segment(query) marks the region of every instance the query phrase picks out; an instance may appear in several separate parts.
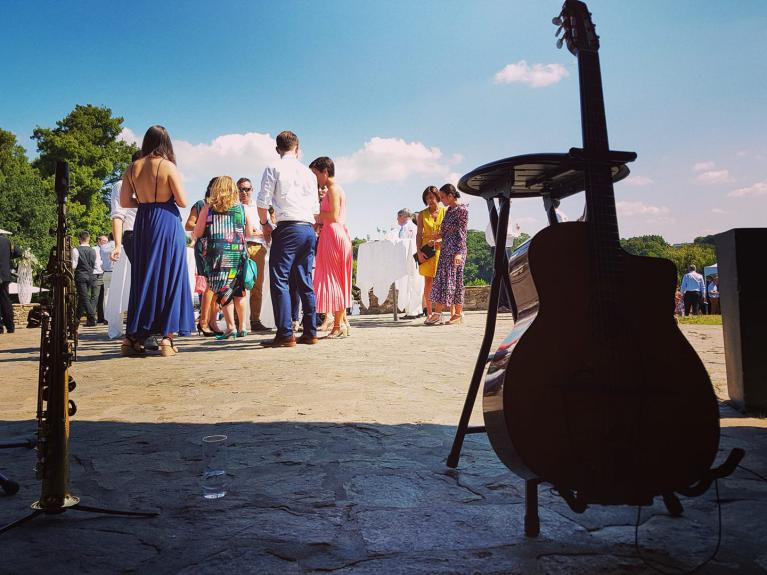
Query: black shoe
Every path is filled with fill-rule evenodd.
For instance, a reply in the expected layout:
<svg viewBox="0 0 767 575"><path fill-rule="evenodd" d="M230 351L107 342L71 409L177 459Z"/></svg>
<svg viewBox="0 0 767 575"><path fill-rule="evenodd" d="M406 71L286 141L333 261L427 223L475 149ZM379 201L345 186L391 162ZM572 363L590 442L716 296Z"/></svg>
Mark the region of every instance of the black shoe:
<svg viewBox="0 0 767 575"><path fill-rule="evenodd" d="M251 322L250 327L250 331L253 332L267 332L271 331L271 329L263 325L260 321L255 321L257 322Z"/></svg>
<svg viewBox="0 0 767 575"><path fill-rule="evenodd" d="M89 321L85 323L85 327L94 327L97 325L96 322L92 321Z"/></svg>

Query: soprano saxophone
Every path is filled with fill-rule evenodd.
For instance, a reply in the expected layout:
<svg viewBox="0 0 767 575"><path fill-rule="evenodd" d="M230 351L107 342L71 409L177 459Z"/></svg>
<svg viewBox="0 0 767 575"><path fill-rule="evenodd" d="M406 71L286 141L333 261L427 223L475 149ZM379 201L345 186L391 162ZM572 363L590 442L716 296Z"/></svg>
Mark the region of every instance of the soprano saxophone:
<svg viewBox="0 0 767 575"><path fill-rule="evenodd" d="M67 162L57 162L55 177L55 190L57 198L57 226L55 230L56 244L52 249L43 280L49 289L49 298L41 307L41 336L37 407L37 455L36 476L42 483L40 499L31 506L35 509L52 512L76 505L80 500L69 493L69 419L77 409L69 394L75 387L75 381L69 374L69 369L76 355L78 320L76 313L76 295L72 265L72 242L67 230L66 211L67 194L69 190L69 168Z"/></svg>

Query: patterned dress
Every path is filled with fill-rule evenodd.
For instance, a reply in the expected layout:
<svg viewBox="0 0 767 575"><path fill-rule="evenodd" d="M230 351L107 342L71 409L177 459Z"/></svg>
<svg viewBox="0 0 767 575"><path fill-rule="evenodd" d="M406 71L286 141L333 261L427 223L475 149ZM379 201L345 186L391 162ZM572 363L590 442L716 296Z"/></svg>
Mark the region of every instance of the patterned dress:
<svg viewBox="0 0 767 575"><path fill-rule="evenodd" d="M440 255L435 276L430 295L430 301L448 306L453 304L462 305L464 300L464 267L467 251L468 207L463 204L456 204L446 210L440 229L442 238ZM454 256L459 253L463 256L460 266L454 265Z"/></svg>
<svg viewBox="0 0 767 575"><path fill-rule="evenodd" d="M244 270L245 260L247 256L245 239L245 212L241 204L236 204L227 211L222 213L217 212L209 205L207 216L204 236L205 240L205 264L208 287L215 295L218 302L222 305L228 304L233 297L244 296Z"/></svg>

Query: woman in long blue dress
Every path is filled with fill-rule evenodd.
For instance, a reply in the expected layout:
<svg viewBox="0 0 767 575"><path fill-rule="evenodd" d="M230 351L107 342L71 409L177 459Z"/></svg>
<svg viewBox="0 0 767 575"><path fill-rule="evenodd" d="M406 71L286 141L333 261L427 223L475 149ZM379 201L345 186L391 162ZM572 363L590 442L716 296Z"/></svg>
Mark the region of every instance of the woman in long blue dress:
<svg viewBox="0 0 767 575"><path fill-rule="evenodd" d="M142 158L130 165L124 175L120 196L121 206L138 208L134 226L134 242L126 338L123 342L121 350L124 355L141 355L145 354L144 339L153 334L161 334L160 351L163 356L173 356L179 352L173 341L173 334L187 335L195 328L194 313L186 257L186 241L178 207L186 207L187 200L175 162L175 156L169 134L164 127L156 125L148 129L142 142Z"/></svg>

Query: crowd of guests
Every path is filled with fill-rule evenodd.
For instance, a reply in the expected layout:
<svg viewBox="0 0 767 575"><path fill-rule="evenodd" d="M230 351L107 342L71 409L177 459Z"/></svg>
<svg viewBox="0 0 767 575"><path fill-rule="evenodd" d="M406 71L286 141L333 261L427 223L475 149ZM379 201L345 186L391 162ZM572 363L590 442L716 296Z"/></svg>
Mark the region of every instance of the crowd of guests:
<svg viewBox="0 0 767 575"><path fill-rule="evenodd" d="M319 157L307 167L298 160L299 139L289 130L276 136L277 159L265 168L257 195L249 178L215 177L209 182L205 197L194 205L183 227L178 209L186 207L187 200L169 134L161 125L148 128L139 151L113 190L112 218L115 241L101 253L90 247L88 233L82 234L74 270L103 270L103 255L117 265L123 297L112 298L117 313L108 312L111 338L121 331L121 308L127 298L127 319L120 351L127 356L145 355L155 337L160 355L169 357L180 352L174 337L193 332L223 340L245 337L250 332L269 332L260 319L265 278L269 276L269 287L276 327L275 337L260 343L267 347L294 347L297 343L316 344L318 330L328 329L330 340L351 335L346 310L351 307L352 245L346 223L346 196L335 180L335 166L331 158ZM195 281L190 282L185 231L192 231ZM82 296L82 310L91 326L98 320L88 298ZM93 274L83 272L77 288L92 293ZM192 296L194 290L200 293L200 314L196 320ZM220 330L217 317L221 312L227 328ZM325 314L326 322L318 327L316 314ZM304 316L299 323L299 308Z"/></svg>
<svg viewBox="0 0 767 575"><path fill-rule="evenodd" d="M675 314L684 316L704 314L721 314L719 295L718 276L714 275L708 277L707 282L698 271L695 265L689 265L676 294L676 305Z"/></svg>
<svg viewBox="0 0 767 575"><path fill-rule="evenodd" d="M277 158L265 168L257 192L248 177L216 176L209 181L204 198L193 205L184 226L178 210L187 206L187 196L178 170L170 134L161 125L148 128L140 149L113 190L112 213L113 241L100 236L97 246L91 246L89 232L82 232L73 259L78 296L78 314L86 316L86 326L109 321L109 337L124 335L120 351L127 356L145 355L147 350L157 349L163 357L179 353L175 337L196 333L222 340L241 338L252 332L271 332L260 320L266 276L276 328L274 338L260 342L267 347L292 347L299 343L316 344L318 331L327 331L329 340L351 336L347 312L352 306L352 245L346 222L346 195L336 180L334 160L320 156L307 167L299 161L299 137L285 130L276 137ZM439 189L431 185L421 195L426 208L415 216L405 208L398 213L399 236L416 237L419 273L426 279L423 300L427 325L458 324L462 319L468 214L455 187L448 183ZM192 233L194 261L190 275L185 231ZM115 268L115 298L105 298L103 286L110 287L113 264ZM200 314L196 319L192 292L200 293ZM220 329L218 315L223 315L226 329ZM324 316L323 324L317 326L317 315ZM124 330L122 311L128 308Z"/></svg>

